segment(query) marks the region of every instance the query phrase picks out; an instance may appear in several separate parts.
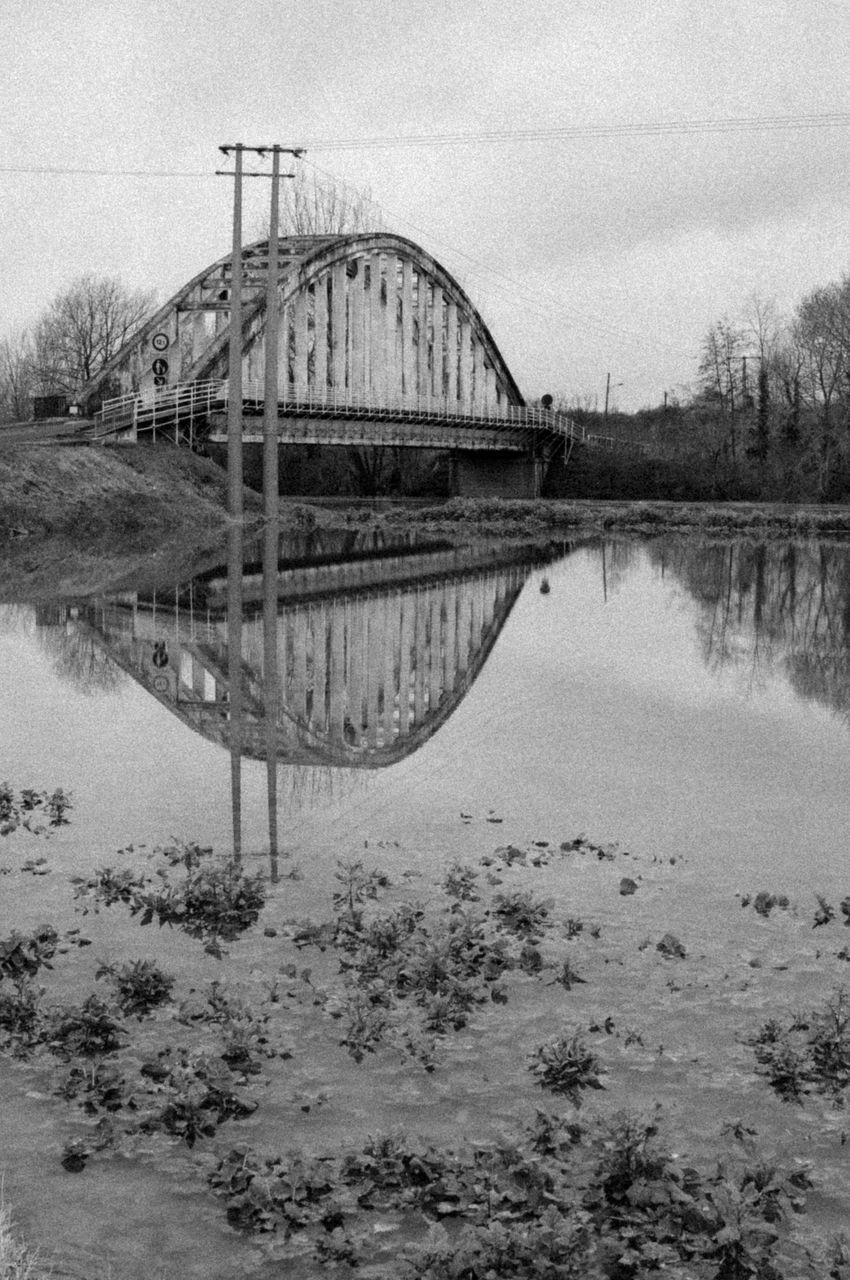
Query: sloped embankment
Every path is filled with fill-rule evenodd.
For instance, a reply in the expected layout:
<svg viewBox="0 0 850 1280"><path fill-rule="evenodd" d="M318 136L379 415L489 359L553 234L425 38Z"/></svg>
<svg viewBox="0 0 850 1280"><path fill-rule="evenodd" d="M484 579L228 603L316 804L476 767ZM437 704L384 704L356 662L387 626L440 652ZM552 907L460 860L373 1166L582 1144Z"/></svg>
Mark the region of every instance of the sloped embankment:
<svg viewBox="0 0 850 1280"><path fill-rule="evenodd" d="M183 534L214 536L226 526L226 476L220 468L186 450L130 445L119 448L73 448L56 445L0 448L0 540L18 535L40 536L62 534L85 539L104 537L131 540L136 548ZM246 510L255 512L261 504L258 495L246 494Z"/></svg>

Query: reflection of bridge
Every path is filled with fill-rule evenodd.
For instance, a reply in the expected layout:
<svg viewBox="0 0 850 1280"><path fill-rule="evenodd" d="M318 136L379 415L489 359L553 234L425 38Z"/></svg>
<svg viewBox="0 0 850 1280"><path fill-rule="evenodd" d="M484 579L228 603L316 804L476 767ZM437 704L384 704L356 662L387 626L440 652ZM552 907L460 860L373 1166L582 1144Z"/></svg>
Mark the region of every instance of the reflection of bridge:
<svg viewBox="0 0 850 1280"><path fill-rule="evenodd" d="M278 571L275 630L278 689L274 748L282 762L368 767L390 764L416 749L448 718L477 676L540 552L483 548L400 550L398 554L315 567L300 565ZM250 573L243 581L246 602L241 623L241 725L233 724L229 639L235 632L226 610L226 581L212 573L196 586L166 596L124 595L79 611L87 627L119 664L183 721L209 738L256 758L268 755L265 622Z"/></svg>
<svg viewBox="0 0 850 1280"><path fill-rule="evenodd" d="M278 433L280 442L383 445L452 450L458 492L538 493L543 466L559 449L565 454L584 436L568 416L527 407L487 327L458 283L430 255L408 240L387 234L287 237L280 242L278 369ZM193 442L199 436L225 441L232 262L227 256L200 273L168 301L82 392L85 407L99 406L102 434L157 432ZM267 241L261 241L242 250L244 307L242 330L243 439L259 439L265 370Z"/></svg>

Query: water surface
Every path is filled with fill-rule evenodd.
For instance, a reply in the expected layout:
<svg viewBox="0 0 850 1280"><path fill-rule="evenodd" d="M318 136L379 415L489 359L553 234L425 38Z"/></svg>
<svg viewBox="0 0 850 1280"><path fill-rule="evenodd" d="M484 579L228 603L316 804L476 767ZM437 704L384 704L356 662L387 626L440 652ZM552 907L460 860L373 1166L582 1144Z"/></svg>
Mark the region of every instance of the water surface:
<svg viewBox="0 0 850 1280"><path fill-rule="evenodd" d="M615 873L579 867L561 873L561 891L592 911L622 952L606 973L606 992L581 990L576 1001L609 999L618 1017L643 1021L647 1043L681 1041L681 1061L659 1077L645 1064L611 1086L611 1102L659 1099L706 1135L744 1087L738 1006L750 982L748 966L798 956L766 981L758 1005L822 991L842 968L810 933L814 893L845 896L850 748L850 552L838 545L599 541L554 546L397 544L350 538L281 545L271 574L269 548L231 546L196 579L110 597L0 606L0 775L19 787L63 787L74 794L73 822L51 844L48 877L20 873L22 846L0 848L9 890L0 906L0 935L50 917L72 924L66 880L108 862L119 847L185 839L241 851L258 865L300 869L300 884L280 879L266 913L272 925L315 906L331 887L337 858L376 855L424 882L457 858L472 862L501 845L567 841L582 831L597 842L618 841L640 870L641 892L627 902L617 895ZM19 1067L2 1075L4 1160L11 1200L24 1203L27 1230L55 1248L57 1224L69 1258L87 1249L140 1280L157 1236L166 1276L249 1274L254 1264L200 1189L161 1163L128 1162L121 1180L96 1163L80 1182L58 1168L58 1104L21 1099L28 1082ZM302 1086L345 1095L332 1119L293 1116L282 1084L264 1112L264 1132L325 1146L394 1121L452 1135L512 1119L526 1090L516 1049L537 1034L532 1000L513 1022L494 1024L493 1083L482 1089L474 1039L458 1047L451 1071L433 1080L400 1075L398 1066L376 1060L358 1073L317 1046L293 1072ZM675 927L699 962L673 1014L667 981L641 1006L628 982L654 954L641 940ZM147 946L193 981L209 981L216 964L165 932L144 937ZM735 896L764 889L791 896L797 915L753 927ZM269 966L262 938L245 943L232 972L246 980ZM127 944L127 925L111 917L96 923L98 946L114 956ZM786 1112L751 1080L746 1105L785 1127ZM847 1206L822 1193L823 1223L835 1227ZM116 1211L129 1214L126 1247L115 1246L110 1227ZM782 1139L796 1153L808 1122ZM695 1063L695 1084L684 1081L685 1061Z"/></svg>

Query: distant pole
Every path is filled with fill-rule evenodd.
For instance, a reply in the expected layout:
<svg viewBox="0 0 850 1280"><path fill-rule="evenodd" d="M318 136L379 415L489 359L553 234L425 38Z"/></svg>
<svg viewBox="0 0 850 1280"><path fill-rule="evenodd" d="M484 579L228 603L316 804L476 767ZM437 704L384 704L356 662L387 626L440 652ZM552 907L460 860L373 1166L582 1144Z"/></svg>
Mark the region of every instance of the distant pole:
<svg viewBox="0 0 850 1280"><path fill-rule="evenodd" d="M272 170L266 291L266 339L265 354L263 488L265 517L268 521L277 514L279 505L278 482L278 345L279 323L278 283L279 273L279 202L280 150L276 145L272 150Z"/></svg>
<svg viewBox="0 0 850 1280"><path fill-rule="evenodd" d="M603 421L603 425L607 427L608 418L609 400L611 377L610 370L607 374Z"/></svg>
<svg viewBox="0 0 850 1280"><path fill-rule="evenodd" d="M243 513L242 394L242 196L243 144L237 143L233 149L235 153L232 264L231 273L229 354L228 435L227 453L229 509L231 516L240 519Z"/></svg>

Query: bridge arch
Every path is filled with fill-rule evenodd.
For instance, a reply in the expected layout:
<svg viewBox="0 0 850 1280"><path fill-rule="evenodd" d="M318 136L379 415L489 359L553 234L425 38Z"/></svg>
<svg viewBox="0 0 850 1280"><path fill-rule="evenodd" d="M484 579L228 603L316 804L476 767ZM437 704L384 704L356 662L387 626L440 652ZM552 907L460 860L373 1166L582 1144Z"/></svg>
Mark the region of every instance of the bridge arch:
<svg viewBox="0 0 850 1280"><path fill-rule="evenodd" d="M499 414L525 402L489 330L463 288L438 261L412 241L387 232L327 236L283 237L279 246L279 399L320 399L331 394L373 404L423 404L458 414ZM109 396L143 393L166 386L228 377L231 265L228 255L198 274L162 306L82 393L81 401L90 409ZM265 362L267 239L243 248L243 382L246 395L256 386L261 397Z"/></svg>

